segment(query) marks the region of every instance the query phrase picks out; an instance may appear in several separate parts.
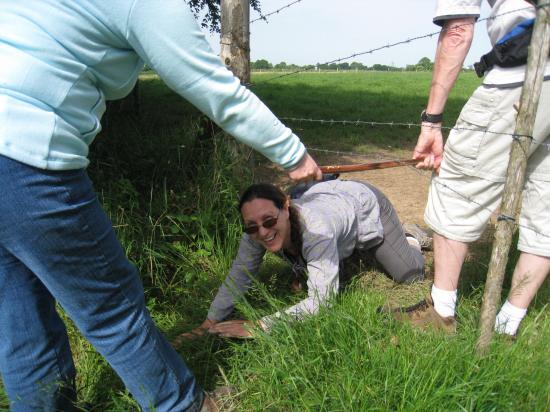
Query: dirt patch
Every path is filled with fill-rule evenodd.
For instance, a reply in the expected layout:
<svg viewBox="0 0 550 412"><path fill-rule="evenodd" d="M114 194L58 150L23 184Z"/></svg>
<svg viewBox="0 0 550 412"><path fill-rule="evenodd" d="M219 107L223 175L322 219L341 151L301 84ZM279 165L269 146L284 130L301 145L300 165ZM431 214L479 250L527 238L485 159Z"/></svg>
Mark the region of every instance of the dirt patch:
<svg viewBox="0 0 550 412"><path fill-rule="evenodd" d="M394 206L402 222L416 223L424 227L423 214L427 199L431 172L418 170L411 166L403 166L394 168L362 172L346 173L341 174L340 178L344 180L360 180L367 181L382 191L390 200ZM395 157L351 156L326 156L316 156L317 162L322 165L358 164L388 160L395 160ZM285 188L291 184L286 176L272 165L262 164L255 170L255 181L262 181L271 182Z"/></svg>
<svg viewBox="0 0 550 412"><path fill-rule="evenodd" d="M405 166L388 169L342 174L340 178L348 180L355 180L355 179L367 181L379 189L389 198L396 210L402 222L415 223L420 225L424 225L423 216L428 194L431 172L422 171L418 170L411 166ZM365 159L366 162L376 161L371 159Z"/></svg>

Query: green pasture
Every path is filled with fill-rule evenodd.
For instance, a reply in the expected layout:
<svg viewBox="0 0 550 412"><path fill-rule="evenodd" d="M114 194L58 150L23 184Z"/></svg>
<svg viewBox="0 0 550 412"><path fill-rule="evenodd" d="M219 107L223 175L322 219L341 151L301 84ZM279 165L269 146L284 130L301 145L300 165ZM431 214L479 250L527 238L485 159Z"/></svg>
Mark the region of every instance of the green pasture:
<svg viewBox="0 0 550 412"><path fill-rule="evenodd" d="M308 72L279 78L277 73L257 73L252 77L253 89L278 116L293 118L308 118L327 121L334 120L361 121L383 123L419 123L419 114L425 107L431 82L431 72L371 72L323 73ZM294 129L303 138L307 145L324 149L365 153L410 155L410 151L414 146L419 130L415 128L395 126L361 126L312 123L288 121L288 125ZM471 72L465 72L451 95L445 115L445 125L452 126L462 106L470 94L481 81Z"/></svg>
<svg viewBox="0 0 550 412"><path fill-rule="evenodd" d="M476 327L491 244L479 242L466 262L459 290L459 332L453 337L417 332L375 312L377 307L386 302L413 304L429 290L429 280L408 286L396 285L364 262L353 260L346 264L346 274L356 275L330 308L302 323L282 322L269 334L258 333L255 339L240 342L207 337L188 343L177 349L205 389L211 390L220 385L233 384L237 393L227 402L240 411L550 411L550 363L547 346L550 341L549 288L546 282L533 303L515 344L496 338L487 357L475 357ZM195 109L172 92L152 73L141 79L141 110L138 116L125 105L107 117L107 126L92 147L89 171L100 198L130 259L139 267L145 288L147 305L159 328L170 338L199 324L205 317L209 305L236 252L241 229L236 207L239 192L255 178L232 141L218 132ZM252 88L279 117L416 123L426 102L432 74L417 72L362 72L335 74L306 73L269 81L273 73L254 74ZM393 158L410 155L419 130L413 127L331 125L288 121L288 125L295 130L309 147L362 153ZM84 411L134 411L138 408L114 372L66 318L78 375L79 408ZM262 273L248 300L239 306L237 316L253 319L302 298L289 290L290 269L273 257L267 257ZM480 81L471 73L463 73L445 111L445 124L451 127L466 99ZM0 411L9 407L0 387ZM506 277L505 294L509 285L510 269ZM518 256L512 252L510 268ZM254 161L266 162L259 154Z"/></svg>

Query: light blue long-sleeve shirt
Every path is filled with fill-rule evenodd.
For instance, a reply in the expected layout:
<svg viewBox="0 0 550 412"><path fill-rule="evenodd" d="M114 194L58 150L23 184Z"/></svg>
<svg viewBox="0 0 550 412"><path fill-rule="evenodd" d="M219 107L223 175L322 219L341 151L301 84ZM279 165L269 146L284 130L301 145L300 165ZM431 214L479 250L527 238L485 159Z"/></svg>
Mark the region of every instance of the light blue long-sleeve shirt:
<svg viewBox="0 0 550 412"><path fill-rule="evenodd" d="M296 165L305 154L305 148L298 138L276 118L264 104L229 72L212 51L186 3L181 0L30 0L18 1L2 0L0 4L0 154L42 169L62 170L85 168L88 164L88 147L101 129L100 119L105 110L105 101L124 97L131 91L145 63L154 69L169 87L189 101L235 138L259 151L271 160L286 168Z"/></svg>

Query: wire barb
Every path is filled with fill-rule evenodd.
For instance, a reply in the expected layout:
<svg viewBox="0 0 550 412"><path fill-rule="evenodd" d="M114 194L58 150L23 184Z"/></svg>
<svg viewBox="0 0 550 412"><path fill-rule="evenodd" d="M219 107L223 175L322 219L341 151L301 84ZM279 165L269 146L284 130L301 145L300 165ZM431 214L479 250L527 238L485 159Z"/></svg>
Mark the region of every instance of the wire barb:
<svg viewBox="0 0 550 412"><path fill-rule="evenodd" d="M401 127L406 127L410 129L412 127L422 127L422 123L398 122L393 121L389 122L383 122L358 120L334 120L312 119L288 117L279 117L280 120L290 122L304 122L326 124L324 123L336 124L362 126L369 126L373 127L378 126ZM541 147L550 148L550 143L543 143L547 140L540 141L529 135L523 135L515 133L500 132L494 131L484 128L480 128L452 127L432 124L428 127L437 128L442 130L473 131L497 135L508 136L517 141L522 137L531 139L532 143L538 144Z"/></svg>
<svg viewBox="0 0 550 412"><path fill-rule="evenodd" d="M268 23L267 17L271 16L272 15L277 14L281 11L303 1L304 0L296 0L274 11L270 12L266 14L265 15L260 13L260 17L257 18L250 21L250 25L251 24L257 21L262 20Z"/></svg>

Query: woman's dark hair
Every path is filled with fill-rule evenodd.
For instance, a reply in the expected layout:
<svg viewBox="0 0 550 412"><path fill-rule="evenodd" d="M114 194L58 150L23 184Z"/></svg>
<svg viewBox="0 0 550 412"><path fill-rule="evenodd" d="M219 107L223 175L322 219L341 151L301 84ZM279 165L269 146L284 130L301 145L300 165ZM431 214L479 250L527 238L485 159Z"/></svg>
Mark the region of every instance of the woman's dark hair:
<svg viewBox="0 0 550 412"><path fill-rule="evenodd" d="M256 199L264 199L272 201L279 210L283 208L288 197L284 192L273 184L265 183L259 183L252 185L245 190L240 199L239 206L239 211L241 211L243 204ZM290 200L289 211L289 217L291 229L291 238L292 244L300 254L302 249L302 232L299 212Z"/></svg>

